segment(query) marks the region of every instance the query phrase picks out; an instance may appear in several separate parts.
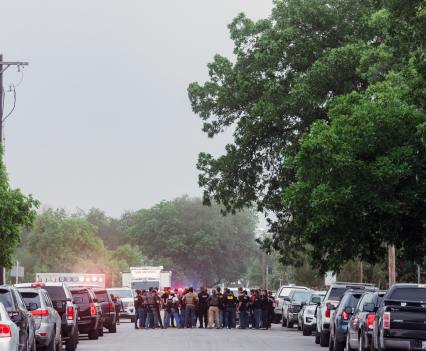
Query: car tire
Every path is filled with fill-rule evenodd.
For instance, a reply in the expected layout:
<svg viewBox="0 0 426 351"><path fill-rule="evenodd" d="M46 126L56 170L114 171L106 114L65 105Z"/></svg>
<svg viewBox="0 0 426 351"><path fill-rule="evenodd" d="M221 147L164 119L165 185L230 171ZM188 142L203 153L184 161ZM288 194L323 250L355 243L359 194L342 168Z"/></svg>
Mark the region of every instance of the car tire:
<svg viewBox="0 0 426 351"><path fill-rule="evenodd" d="M282 315L282 327L286 327L287 325L287 321L288 320L284 319L284 315Z"/></svg>
<svg viewBox="0 0 426 351"><path fill-rule="evenodd" d="M52 337L52 338L49 343L46 347L45 350L48 351L54 351L58 350L55 348L57 347L55 337Z"/></svg>
<svg viewBox="0 0 426 351"><path fill-rule="evenodd" d="M349 351L355 351L355 349L350 346L350 335L348 331L347 335L346 346L346 350Z"/></svg>
<svg viewBox="0 0 426 351"><path fill-rule="evenodd" d="M331 333L330 332L328 345L329 351L334 351L334 338L333 338Z"/></svg>
<svg viewBox="0 0 426 351"><path fill-rule="evenodd" d="M315 338L315 344L319 345L320 343L320 334L317 332L316 331Z"/></svg>
<svg viewBox="0 0 426 351"><path fill-rule="evenodd" d="M303 326L302 331L303 336L311 336L312 334L311 330L307 328L305 327L307 326Z"/></svg>
<svg viewBox="0 0 426 351"><path fill-rule="evenodd" d="M102 328L98 330L98 333L99 337L103 337L104 335L103 326Z"/></svg>
<svg viewBox="0 0 426 351"><path fill-rule="evenodd" d="M328 333L320 332L319 339L320 337L320 345L321 347L325 347L329 346L330 336Z"/></svg>
<svg viewBox="0 0 426 351"><path fill-rule="evenodd" d="M131 323L135 323L135 317L131 317L130 320Z"/></svg>
<svg viewBox="0 0 426 351"><path fill-rule="evenodd" d="M97 340L99 338L98 331L96 328L95 330L93 330L89 331L88 336L89 340Z"/></svg>
<svg viewBox="0 0 426 351"><path fill-rule="evenodd" d="M76 332L66 341L65 346L66 351L74 351L77 349L78 339L78 333Z"/></svg>
<svg viewBox="0 0 426 351"><path fill-rule="evenodd" d="M293 323L289 321L288 317L286 321L286 326L288 329L292 329L293 327Z"/></svg>
<svg viewBox="0 0 426 351"><path fill-rule="evenodd" d="M117 326L115 322L111 327L108 328L110 334L111 333L116 333L117 331Z"/></svg>

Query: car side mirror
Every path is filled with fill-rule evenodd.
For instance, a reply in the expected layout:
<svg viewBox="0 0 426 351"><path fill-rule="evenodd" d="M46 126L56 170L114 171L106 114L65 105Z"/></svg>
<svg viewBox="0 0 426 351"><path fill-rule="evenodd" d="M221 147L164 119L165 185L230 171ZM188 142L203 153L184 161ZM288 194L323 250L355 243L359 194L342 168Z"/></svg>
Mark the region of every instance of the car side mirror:
<svg viewBox="0 0 426 351"><path fill-rule="evenodd" d="M27 306L27 310L29 311L33 311L38 309L38 305L36 303L30 302Z"/></svg>
<svg viewBox="0 0 426 351"><path fill-rule="evenodd" d="M291 299L288 297L284 297L284 301L289 302L291 302Z"/></svg>
<svg viewBox="0 0 426 351"><path fill-rule="evenodd" d="M336 310L336 306L332 304L327 304L327 310L331 311Z"/></svg>
<svg viewBox="0 0 426 351"><path fill-rule="evenodd" d="M366 312L375 312L376 308L374 303L366 303L363 307L363 311Z"/></svg>

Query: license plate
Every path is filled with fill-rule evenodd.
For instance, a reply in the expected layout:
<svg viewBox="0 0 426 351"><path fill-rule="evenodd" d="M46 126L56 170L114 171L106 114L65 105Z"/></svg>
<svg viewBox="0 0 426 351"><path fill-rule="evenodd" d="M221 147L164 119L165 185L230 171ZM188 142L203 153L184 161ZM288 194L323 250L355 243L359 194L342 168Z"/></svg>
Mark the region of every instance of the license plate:
<svg viewBox="0 0 426 351"><path fill-rule="evenodd" d="M422 349L425 350L426 350L426 341L422 341Z"/></svg>

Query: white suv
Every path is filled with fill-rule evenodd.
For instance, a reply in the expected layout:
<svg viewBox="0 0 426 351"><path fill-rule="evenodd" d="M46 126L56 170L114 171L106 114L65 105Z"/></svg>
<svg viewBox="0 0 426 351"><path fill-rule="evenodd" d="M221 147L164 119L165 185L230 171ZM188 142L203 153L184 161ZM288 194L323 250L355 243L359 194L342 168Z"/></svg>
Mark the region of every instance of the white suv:
<svg viewBox="0 0 426 351"><path fill-rule="evenodd" d="M315 343L319 344L323 347L329 346L330 330L330 322L332 315L332 310L328 309L328 306L331 305L337 306L345 293L349 289L359 289L374 288L374 285L370 284L356 283L351 283L339 282L331 285L325 296L323 301L319 307L318 307L316 316L317 322L317 332L315 336Z"/></svg>
<svg viewBox="0 0 426 351"><path fill-rule="evenodd" d="M277 292L275 298L274 304L275 320L278 322L282 321L283 312L284 306L284 304L289 303L284 299L289 297L291 291L298 289L301 290L310 290L309 288L300 286L290 285L283 285L285 286L280 287Z"/></svg>

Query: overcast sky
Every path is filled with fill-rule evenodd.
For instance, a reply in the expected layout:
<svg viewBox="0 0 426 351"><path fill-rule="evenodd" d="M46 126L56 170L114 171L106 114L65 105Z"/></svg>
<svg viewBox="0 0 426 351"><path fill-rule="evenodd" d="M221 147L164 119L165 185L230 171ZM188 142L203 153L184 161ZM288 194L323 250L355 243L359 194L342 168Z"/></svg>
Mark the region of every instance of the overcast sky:
<svg viewBox="0 0 426 351"><path fill-rule="evenodd" d="M230 57L233 48L226 25L241 11L253 18L268 17L272 6L272 0L79 0L66 1L50 0L3 1L0 18L0 50L6 60L21 60L31 62L25 70L23 82L17 89L17 108L6 124L6 162L12 185L32 194L46 206L63 207L71 210L97 207L116 217L126 210L133 210L151 206L164 199L171 199L184 194L195 196L202 194L197 182L196 159L200 151L221 153L230 136L211 140L201 131L202 121L192 113L186 91L188 84L193 81L204 81L207 77L206 65L216 52ZM19 81L20 75L12 68L5 76L4 86Z"/></svg>

